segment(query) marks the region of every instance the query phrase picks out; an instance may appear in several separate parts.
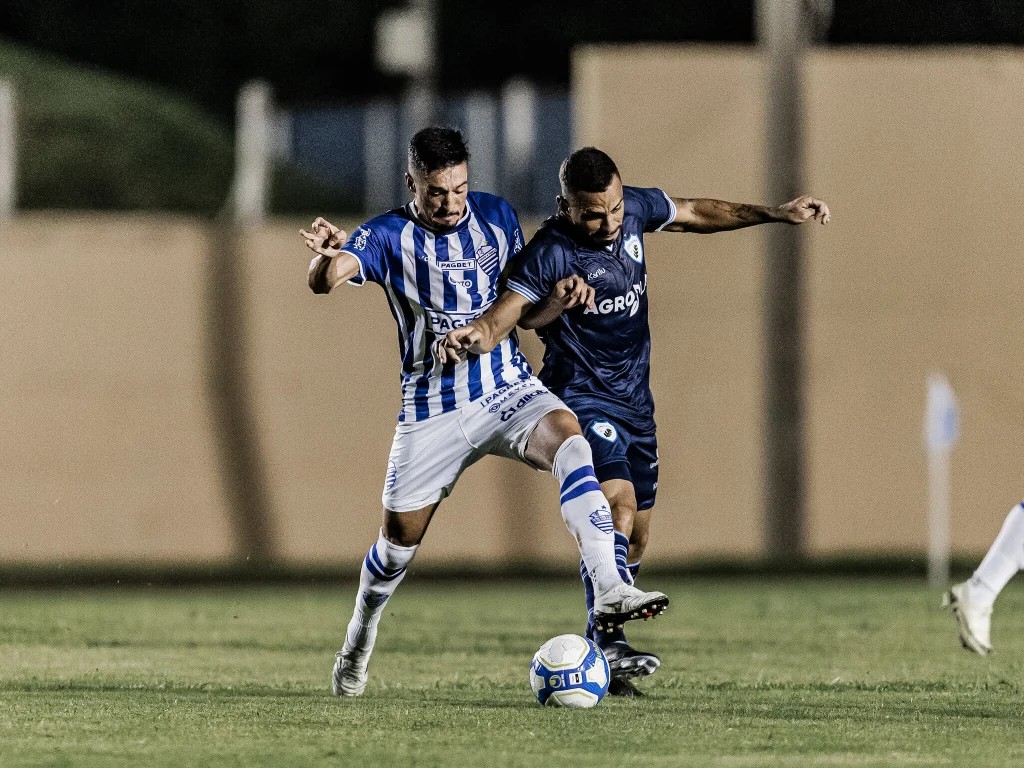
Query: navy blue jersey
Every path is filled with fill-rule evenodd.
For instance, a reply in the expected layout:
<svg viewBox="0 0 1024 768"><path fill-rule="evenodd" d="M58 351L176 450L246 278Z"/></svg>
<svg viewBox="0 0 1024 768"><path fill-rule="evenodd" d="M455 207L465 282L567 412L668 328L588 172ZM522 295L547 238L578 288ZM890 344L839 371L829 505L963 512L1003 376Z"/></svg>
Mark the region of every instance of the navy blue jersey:
<svg viewBox="0 0 1024 768"><path fill-rule="evenodd" d="M596 290L595 309L577 306L537 332L546 345L540 379L552 392L566 400L579 397L604 401L612 414L653 420L654 404L649 385L650 355L650 334L648 321L647 274L642 234L661 229L675 218L676 210L670 198L661 189L623 187L625 208L620 238L607 249L580 241L571 223L558 216L547 219L512 266L506 287L537 303L548 295L557 281L577 274Z"/></svg>

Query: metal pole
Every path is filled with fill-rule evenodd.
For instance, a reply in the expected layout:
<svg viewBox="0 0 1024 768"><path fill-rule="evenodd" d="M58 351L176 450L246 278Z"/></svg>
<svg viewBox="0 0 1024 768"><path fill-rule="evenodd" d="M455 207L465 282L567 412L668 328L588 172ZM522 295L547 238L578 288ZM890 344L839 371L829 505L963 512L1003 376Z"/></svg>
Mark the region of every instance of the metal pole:
<svg viewBox="0 0 1024 768"><path fill-rule="evenodd" d="M240 89L237 100L236 118L235 171L232 193L232 215L237 222L247 224L260 223L266 216L269 200L275 127L272 89L268 83L256 80L248 82Z"/></svg>
<svg viewBox="0 0 1024 768"><path fill-rule="evenodd" d="M16 115L15 92L13 84L5 80L0 80L0 223L10 220L14 215L16 208Z"/></svg>
<svg viewBox="0 0 1024 768"><path fill-rule="evenodd" d="M803 412L803 381L802 252L800 227L777 225L764 228L765 276L763 300L765 360L764 491L764 554L776 558L790 558L802 556L805 542ZM760 0L757 5L757 32L767 71L765 190L769 203L780 204L801 194L803 183L802 106L801 58L807 39L806 19L800 0Z"/></svg>

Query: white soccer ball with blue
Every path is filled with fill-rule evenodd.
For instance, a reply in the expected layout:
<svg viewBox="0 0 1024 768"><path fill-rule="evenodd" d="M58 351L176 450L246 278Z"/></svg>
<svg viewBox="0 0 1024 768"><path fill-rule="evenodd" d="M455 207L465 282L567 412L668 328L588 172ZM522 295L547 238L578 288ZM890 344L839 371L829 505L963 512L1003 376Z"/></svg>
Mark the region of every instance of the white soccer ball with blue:
<svg viewBox="0 0 1024 768"><path fill-rule="evenodd" d="M565 634L549 639L536 653L530 667L530 686L542 705L576 708L591 708L601 701L607 692L610 680L609 665L602 651L593 641L574 634Z"/></svg>

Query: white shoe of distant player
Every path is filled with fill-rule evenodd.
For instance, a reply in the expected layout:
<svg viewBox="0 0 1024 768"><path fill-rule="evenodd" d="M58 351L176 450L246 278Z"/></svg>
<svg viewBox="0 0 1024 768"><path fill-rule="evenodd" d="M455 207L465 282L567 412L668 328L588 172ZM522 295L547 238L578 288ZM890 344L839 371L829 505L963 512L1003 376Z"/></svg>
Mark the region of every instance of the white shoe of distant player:
<svg viewBox="0 0 1024 768"><path fill-rule="evenodd" d="M967 582L955 585L948 590L943 599L943 606L950 608L958 624L960 641L963 647L983 656L990 654L992 650L990 634L992 609L991 605L983 606L971 601L968 596Z"/></svg>
<svg viewBox="0 0 1024 768"><path fill-rule="evenodd" d="M604 593L595 597L594 608L594 626L598 632L611 632L631 620L652 618L664 612L669 603L668 597L662 592L646 592L623 582Z"/></svg>
<svg viewBox="0 0 1024 768"><path fill-rule="evenodd" d="M367 682L368 676L367 667L371 652L371 649L356 651L349 648L345 645L336 655L336 660L332 675L332 691L335 696L357 697L363 695Z"/></svg>

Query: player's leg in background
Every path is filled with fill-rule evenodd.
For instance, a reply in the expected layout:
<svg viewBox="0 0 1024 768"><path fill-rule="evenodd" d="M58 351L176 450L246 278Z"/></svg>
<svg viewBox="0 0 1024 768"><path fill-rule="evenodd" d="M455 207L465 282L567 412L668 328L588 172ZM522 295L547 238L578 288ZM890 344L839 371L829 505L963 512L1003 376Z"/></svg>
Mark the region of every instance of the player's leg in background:
<svg viewBox="0 0 1024 768"><path fill-rule="evenodd" d="M953 586L945 596L945 604L951 608L958 624L961 643L963 647L985 656L992 651L990 630L992 609L996 598L1014 575L1024 567L1024 501L1012 507L1006 518L999 533L981 563L968 581Z"/></svg>

